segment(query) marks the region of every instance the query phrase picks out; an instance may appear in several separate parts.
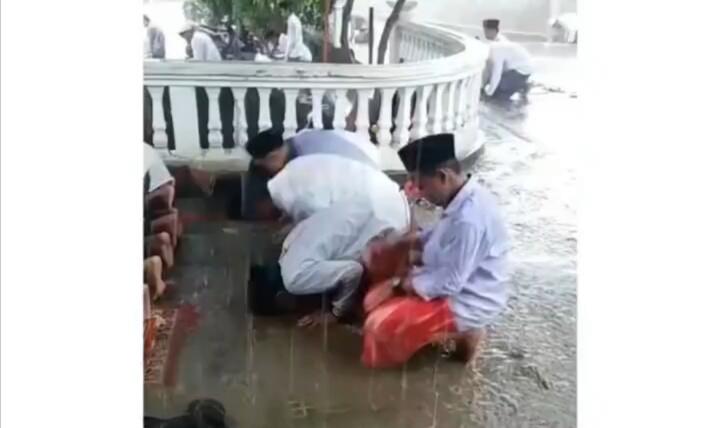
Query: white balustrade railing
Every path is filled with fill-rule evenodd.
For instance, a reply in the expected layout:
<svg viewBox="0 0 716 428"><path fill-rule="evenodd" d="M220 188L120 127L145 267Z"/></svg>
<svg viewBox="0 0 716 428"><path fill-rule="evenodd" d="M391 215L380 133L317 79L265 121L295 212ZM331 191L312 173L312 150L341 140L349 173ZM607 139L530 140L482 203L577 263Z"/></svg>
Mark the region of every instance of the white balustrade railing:
<svg viewBox="0 0 716 428"><path fill-rule="evenodd" d="M244 170L248 165L249 156L243 147L251 135L268 128L282 129L286 139L304 127L345 129L359 133L373 140L380 149L382 166L386 171L403 169L395 152L409 141L430 134L445 132L455 132L459 157L479 149L477 108L482 71L487 55L486 47L471 37L433 25L398 22L390 44L390 64L378 65L273 62L269 63L242 62L146 61L144 66L145 106L145 134L151 135L151 141L168 163L206 162L221 169Z"/></svg>

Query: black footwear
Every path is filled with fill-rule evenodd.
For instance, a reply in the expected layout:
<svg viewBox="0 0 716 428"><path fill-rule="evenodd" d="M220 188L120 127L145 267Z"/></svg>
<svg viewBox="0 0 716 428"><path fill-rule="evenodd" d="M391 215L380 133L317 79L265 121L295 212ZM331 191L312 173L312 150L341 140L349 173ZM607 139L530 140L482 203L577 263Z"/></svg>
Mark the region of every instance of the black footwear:
<svg viewBox="0 0 716 428"><path fill-rule="evenodd" d="M185 414L172 418L164 419L146 416L144 418L144 428L226 428L225 417L226 412L223 405L218 401L211 399L199 399L193 401L189 404Z"/></svg>

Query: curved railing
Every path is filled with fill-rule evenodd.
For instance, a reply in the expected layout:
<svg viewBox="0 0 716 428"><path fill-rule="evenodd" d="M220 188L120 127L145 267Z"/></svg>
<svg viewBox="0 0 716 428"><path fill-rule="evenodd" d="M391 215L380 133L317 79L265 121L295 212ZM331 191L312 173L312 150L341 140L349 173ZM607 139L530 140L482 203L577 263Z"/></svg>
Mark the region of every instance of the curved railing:
<svg viewBox="0 0 716 428"><path fill-rule="evenodd" d="M479 148L477 108L482 71L488 50L480 42L458 32L431 25L399 22L394 30L389 49L390 64L374 65L311 63L289 63L161 61L146 61L144 65L145 109L145 133L168 163L204 162L219 169L245 170L249 158L243 147L250 136L270 127L282 130L287 138L305 127L347 129L370 137L380 148L382 165L385 170L402 170L395 151L410 140L434 133L453 132L456 136L458 156L466 156Z"/></svg>

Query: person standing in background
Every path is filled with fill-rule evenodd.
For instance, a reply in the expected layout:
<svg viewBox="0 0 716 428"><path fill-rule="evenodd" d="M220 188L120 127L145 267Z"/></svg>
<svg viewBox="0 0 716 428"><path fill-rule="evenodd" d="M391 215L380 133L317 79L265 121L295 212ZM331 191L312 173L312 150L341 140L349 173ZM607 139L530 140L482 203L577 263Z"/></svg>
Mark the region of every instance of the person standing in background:
<svg viewBox="0 0 716 428"><path fill-rule="evenodd" d="M163 31L158 27L156 25L152 24L150 19L145 13L143 17L145 27L147 32L145 42L145 57L159 59L163 59L166 57L165 38Z"/></svg>
<svg viewBox="0 0 716 428"><path fill-rule="evenodd" d="M196 25L192 23L188 23L179 31L179 35L186 40L191 49L191 59L198 61L221 61L222 59L221 55L216 45L209 34L196 28Z"/></svg>
<svg viewBox="0 0 716 428"><path fill-rule="evenodd" d="M312 62L312 55L310 49L303 43L303 31L301 21L295 14L291 14L287 21L287 35L286 60L292 62Z"/></svg>

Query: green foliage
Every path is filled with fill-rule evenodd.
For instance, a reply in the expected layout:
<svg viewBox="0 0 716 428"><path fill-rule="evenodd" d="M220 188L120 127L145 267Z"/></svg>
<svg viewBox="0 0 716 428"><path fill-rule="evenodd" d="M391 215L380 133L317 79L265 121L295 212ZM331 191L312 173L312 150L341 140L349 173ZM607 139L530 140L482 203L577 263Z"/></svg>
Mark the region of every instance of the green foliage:
<svg viewBox="0 0 716 428"><path fill-rule="evenodd" d="M306 28L312 28L316 30L323 30L324 0L187 0L184 5L185 14L187 18L202 23L213 25L218 24L223 18L228 16L232 22L241 24L241 26L262 35L269 28L280 31L284 30L285 23L290 13L295 13Z"/></svg>

